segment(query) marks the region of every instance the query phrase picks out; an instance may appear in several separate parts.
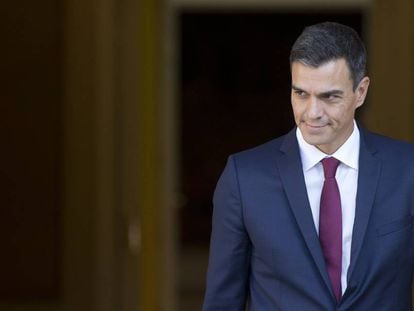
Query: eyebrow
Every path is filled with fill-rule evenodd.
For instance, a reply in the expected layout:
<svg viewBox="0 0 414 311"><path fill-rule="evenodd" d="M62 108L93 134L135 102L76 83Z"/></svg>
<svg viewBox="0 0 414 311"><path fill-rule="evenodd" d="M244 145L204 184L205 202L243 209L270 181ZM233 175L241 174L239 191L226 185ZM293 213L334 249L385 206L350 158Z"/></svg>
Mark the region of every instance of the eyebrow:
<svg viewBox="0 0 414 311"><path fill-rule="evenodd" d="M331 90L317 94L317 97L321 98L325 98L334 95L342 95L345 93L341 90L339 90L333 89L335 90ZM292 89L296 91L307 93L309 93L308 92L294 85L292 85Z"/></svg>
<svg viewBox="0 0 414 311"><path fill-rule="evenodd" d="M306 93L306 91L304 91L304 90L300 88L295 86L296 85L292 85L292 89L296 91L305 92Z"/></svg>
<svg viewBox="0 0 414 311"><path fill-rule="evenodd" d="M332 95L343 95L344 92L340 90L329 90L331 91L323 92L317 95L319 97L325 98L328 97Z"/></svg>

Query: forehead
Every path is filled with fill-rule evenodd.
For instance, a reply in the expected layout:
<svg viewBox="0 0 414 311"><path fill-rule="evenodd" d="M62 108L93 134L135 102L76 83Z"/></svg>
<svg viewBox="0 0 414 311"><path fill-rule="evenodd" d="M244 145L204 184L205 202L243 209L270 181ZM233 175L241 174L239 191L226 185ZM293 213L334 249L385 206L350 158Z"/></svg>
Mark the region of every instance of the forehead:
<svg viewBox="0 0 414 311"><path fill-rule="evenodd" d="M321 92L333 89L337 89L344 90L348 88L352 88L352 81L349 69L345 59L340 59L327 62L317 67L309 66L299 62L293 62L291 70L292 72L292 85L301 89Z"/></svg>

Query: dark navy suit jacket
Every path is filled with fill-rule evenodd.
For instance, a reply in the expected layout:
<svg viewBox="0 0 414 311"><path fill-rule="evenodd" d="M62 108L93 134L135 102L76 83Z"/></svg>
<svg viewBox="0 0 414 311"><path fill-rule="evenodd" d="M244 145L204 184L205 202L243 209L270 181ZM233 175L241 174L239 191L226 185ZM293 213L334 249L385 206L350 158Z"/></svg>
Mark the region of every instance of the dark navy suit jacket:
<svg viewBox="0 0 414 311"><path fill-rule="evenodd" d="M214 196L214 210L206 293L203 307L205 311L217 311L250 310L258 311L289 310L303 310L404 311L412 309L411 296L414 266L414 145L395 140L371 133L361 128L359 170L355 217L351 250L351 260L348 272L348 286L340 302L336 303L330 284L307 196L298 145L294 129L286 135L255 148L230 156L226 167L219 180Z"/></svg>

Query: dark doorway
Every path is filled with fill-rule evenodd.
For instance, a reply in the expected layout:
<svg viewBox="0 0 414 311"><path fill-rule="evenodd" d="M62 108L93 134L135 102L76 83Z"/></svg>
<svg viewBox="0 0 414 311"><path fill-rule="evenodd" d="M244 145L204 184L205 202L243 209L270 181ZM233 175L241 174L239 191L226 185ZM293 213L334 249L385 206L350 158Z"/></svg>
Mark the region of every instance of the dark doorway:
<svg viewBox="0 0 414 311"><path fill-rule="evenodd" d="M0 35L2 42L0 70L0 140L1 144L0 161L0 241L1 248L0 263L0 305L20 303L45 302L55 301L59 298L61 286L61 201L61 151L62 127L61 112L62 105L61 68L61 49L62 37L60 7L59 1L47 0L40 3L29 1L4 3L0 21Z"/></svg>
<svg viewBox="0 0 414 311"><path fill-rule="evenodd" d="M360 10L334 11L313 10L298 12L252 12L184 11L180 16L181 56L181 82L180 86L181 100L181 191L184 196L183 206L180 210L180 239L183 255L197 256L187 250L194 249L203 250L207 253L211 226L212 196L215 185L229 155L233 153L256 145L281 135L290 130L294 124L290 104L290 73L288 60L290 48L297 37L305 26L318 22L329 20L348 24L362 34L363 16ZM198 291L181 288L182 299L195 293L202 297L204 278L203 274ZM195 262L194 257L187 262ZM200 308L196 304L193 310Z"/></svg>

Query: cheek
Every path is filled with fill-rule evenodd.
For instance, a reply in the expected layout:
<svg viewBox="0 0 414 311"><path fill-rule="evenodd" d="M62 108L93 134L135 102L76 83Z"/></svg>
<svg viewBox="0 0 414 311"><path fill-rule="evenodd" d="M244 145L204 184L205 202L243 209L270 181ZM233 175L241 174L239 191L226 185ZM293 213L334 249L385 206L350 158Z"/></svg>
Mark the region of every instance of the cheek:
<svg viewBox="0 0 414 311"><path fill-rule="evenodd" d="M341 110L333 112L333 110L330 115L330 119L336 124L336 127L341 128L349 126L347 125L353 122L354 116L354 110L350 109L345 109L347 110Z"/></svg>
<svg viewBox="0 0 414 311"><path fill-rule="evenodd" d="M300 105L299 105L293 101L292 102L292 108L295 120L300 119L303 114L303 109L301 109Z"/></svg>
<svg viewBox="0 0 414 311"><path fill-rule="evenodd" d="M293 110L293 115L295 122L298 125L299 124L301 119L302 119L300 112L299 114L297 110Z"/></svg>

